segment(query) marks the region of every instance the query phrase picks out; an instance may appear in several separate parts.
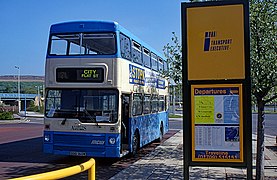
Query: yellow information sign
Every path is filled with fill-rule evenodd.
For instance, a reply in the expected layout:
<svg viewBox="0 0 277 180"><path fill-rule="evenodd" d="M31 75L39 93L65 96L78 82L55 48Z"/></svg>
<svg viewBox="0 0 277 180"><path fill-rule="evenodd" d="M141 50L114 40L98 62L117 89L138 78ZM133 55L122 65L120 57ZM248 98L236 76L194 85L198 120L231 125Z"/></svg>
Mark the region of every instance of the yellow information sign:
<svg viewBox="0 0 277 180"><path fill-rule="evenodd" d="M242 103L242 84L208 84L204 85L192 85L191 97L192 107L191 105L192 113L192 161L222 162L243 162L243 120L242 116L243 112Z"/></svg>
<svg viewBox="0 0 277 180"><path fill-rule="evenodd" d="M195 7L187 9L187 41L188 75L188 80L209 80L232 79L245 79L244 31L244 19L243 4L233 5L205 7Z"/></svg>
<svg viewBox="0 0 277 180"><path fill-rule="evenodd" d="M203 123L203 124L207 123L212 124L214 123L214 97L212 96L199 96L195 97L195 123L199 123L199 124Z"/></svg>

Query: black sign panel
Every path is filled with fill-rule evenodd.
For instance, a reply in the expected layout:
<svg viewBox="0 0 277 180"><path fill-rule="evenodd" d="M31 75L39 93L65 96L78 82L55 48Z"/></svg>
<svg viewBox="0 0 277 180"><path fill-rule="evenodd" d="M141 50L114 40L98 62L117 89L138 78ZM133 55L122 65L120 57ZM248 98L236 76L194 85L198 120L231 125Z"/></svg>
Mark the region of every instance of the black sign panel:
<svg viewBox="0 0 277 180"><path fill-rule="evenodd" d="M59 68L57 69L56 70L56 81L59 82L85 82L102 83L104 80L104 69L102 68Z"/></svg>

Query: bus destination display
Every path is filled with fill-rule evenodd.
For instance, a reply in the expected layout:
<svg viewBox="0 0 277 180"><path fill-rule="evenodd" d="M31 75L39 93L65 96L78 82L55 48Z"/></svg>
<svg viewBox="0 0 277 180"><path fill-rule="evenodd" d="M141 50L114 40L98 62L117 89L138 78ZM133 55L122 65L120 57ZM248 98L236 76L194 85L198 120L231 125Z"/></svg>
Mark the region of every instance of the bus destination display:
<svg viewBox="0 0 277 180"><path fill-rule="evenodd" d="M59 82L85 82L102 83L104 80L104 69L102 68L57 68L56 71L56 81Z"/></svg>

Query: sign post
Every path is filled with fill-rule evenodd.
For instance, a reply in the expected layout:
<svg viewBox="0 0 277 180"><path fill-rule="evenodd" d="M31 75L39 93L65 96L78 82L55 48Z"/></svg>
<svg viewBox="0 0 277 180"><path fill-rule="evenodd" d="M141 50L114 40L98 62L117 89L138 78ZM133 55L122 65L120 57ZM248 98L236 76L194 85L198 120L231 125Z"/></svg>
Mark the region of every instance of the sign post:
<svg viewBox="0 0 277 180"><path fill-rule="evenodd" d="M249 6L247 0L239 0L237 1L220 1L193 3L182 3L182 41L183 73L184 117L184 155L185 159L184 164L185 168L184 175L185 179L189 179L189 166L213 166L238 167L247 168L247 179L252 179L252 137L251 102L249 35Z"/></svg>

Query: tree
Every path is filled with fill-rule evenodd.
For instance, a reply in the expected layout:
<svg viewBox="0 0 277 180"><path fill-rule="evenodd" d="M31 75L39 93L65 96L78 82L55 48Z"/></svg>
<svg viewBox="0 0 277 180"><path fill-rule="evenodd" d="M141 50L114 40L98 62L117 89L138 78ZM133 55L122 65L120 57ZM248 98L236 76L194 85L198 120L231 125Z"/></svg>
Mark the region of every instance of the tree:
<svg viewBox="0 0 277 180"><path fill-rule="evenodd" d="M178 37L176 36L175 32L172 32L173 37L172 37L171 41L172 41L171 43L167 43L167 45L165 45L163 49L169 68L167 72L165 72L165 76L168 77L169 77L174 80L174 82L178 85L182 83L182 55L181 57L182 52L182 48L180 44L179 43Z"/></svg>
<svg viewBox="0 0 277 180"><path fill-rule="evenodd" d="M272 101L277 98L276 90L277 82L277 54L276 56L277 48L276 46L277 42L277 15L276 11L277 4L276 0L250 0L250 20L251 52L250 51L251 62L252 93L254 96L258 107L257 142L256 170L256 179L264 179L264 112L264 106L268 103Z"/></svg>
<svg viewBox="0 0 277 180"><path fill-rule="evenodd" d="M179 43L178 37L176 36L175 32L172 32L173 37L171 39L171 43L167 43L163 50L166 58L167 58L168 68L169 66L168 71L164 72L163 71L164 76L169 77L170 81L170 92L172 96L173 114L175 113L175 109L176 101L175 103L176 97L176 96L178 93L179 104L180 102L180 97L182 97L181 93L179 93L177 92L181 92L182 86L182 55L181 57L182 52L182 48L180 44ZM174 82L171 81L173 80Z"/></svg>

